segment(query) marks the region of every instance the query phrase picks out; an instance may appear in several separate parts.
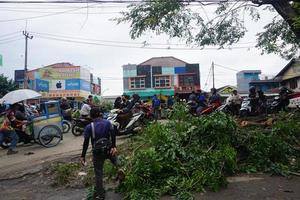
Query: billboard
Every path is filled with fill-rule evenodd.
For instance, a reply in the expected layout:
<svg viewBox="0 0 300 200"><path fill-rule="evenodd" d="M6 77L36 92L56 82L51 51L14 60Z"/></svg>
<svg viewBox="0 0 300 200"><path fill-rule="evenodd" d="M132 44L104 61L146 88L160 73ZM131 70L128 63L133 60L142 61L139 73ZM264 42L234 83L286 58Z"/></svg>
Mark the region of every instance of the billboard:
<svg viewBox="0 0 300 200"><path fill-rule="evenodd" d="M48 89L53 90L65 90L65 80L52 80L50 81L51 85L50 83L50 88Z"/></svg>
<svg viewBox="0 0 300 200"><path fill-rule="evenodd" d="M65 89L68 90L80 90L80 79L69 79L65 81Z"/></svg>
<svg viewBox="0 0 300 200"><path fill-rule="evenodd" d="M49 82L45 80L37 79L36 80L36 91L40 92L40 91L44 92L48 92L49 90Z"/></svg>
<svg viewBox="0 0 300 200"><path fill-rule="evenodd" d="M90 82L84 80L80 80L80 89L86 91L91 91L91 86Z"/></svg>
<svg viewBox="0 0 300 200"><path fill-rule="evenodd" d="M63 67L57 68L59 67L54 68L52 67L48 67L40 68L38 71L37 77L35 77L40 79L55 80L60 80L71 79L75 79L80 78L80 67L73 66L69 66L67 67Z"/></svg>

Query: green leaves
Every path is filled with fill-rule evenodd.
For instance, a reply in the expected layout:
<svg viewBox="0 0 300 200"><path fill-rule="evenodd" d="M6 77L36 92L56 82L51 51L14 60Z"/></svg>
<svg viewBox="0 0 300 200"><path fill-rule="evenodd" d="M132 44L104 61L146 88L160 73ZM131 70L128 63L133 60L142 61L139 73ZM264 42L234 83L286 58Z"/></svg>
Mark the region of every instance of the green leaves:
<svg viewBox="0 0 300 200"><path fill-rule="evenodd" d="M188 45L202 47L209 46L230 47L241 40L245 35L247 28L244 23L248 18L256 22L260 19L261 14L257 8L253 3L262 4L258 2L250 1L240 1L219 3L214 16L208 16L205 10L205 6L198 4L203 9L200 11L189 5L195 1L159 0L154 1L145 1L141 3L131 5L128 12L124 12L121 18L115 19L120 23L125 22L130 24L130 35L134 40L149 31L158 34L166 34L172 38L178 38L184 40ZM291 3L285 0L285 4L277 4L275 0L273 6L267 5L264 9L273 12L280 10L279 14L283 17L272 21L265 27L265 31L258 34L258 42L256 46L262 50L262 53L275 53L287 59L289 59L296 54L299 47L299 36L300 22L299 13L300 15L299 3ZM292 18L290 12L295 12ZM288 23L293 17L293 23ZM277 8L274 9L276 3Z"/></svg>
<svg viewBox="0 0 300 200"><path fill-rule="evenodd" d="M217 113L200 119L190 116L185 110L185 105L177 104L172 120L167 125L156 124L152 124L145 130L144 135L141 139L146 145L140 149L130 158L126 168L127 175L124 182L120 185L119 189L124 193L127 199L157 199L164 194L170 194L175 196L179 199L193 199L191 192L196 191L202 191L207 188L215 191L226 184L225 174L232 174L236 169L236 150L230 146L232 133L236 128L233 119L222 113ZM212 126L217 129L211 131Z"/></svg>
<svg viewBox="0 0 300 200"><path fill-rule="evenodd" d="M3 74L0 74L0 86L1 84L0 91L0 98L9 92L17 89L17 87L12 80L9 80L7 76L6 78Z"/></svg>

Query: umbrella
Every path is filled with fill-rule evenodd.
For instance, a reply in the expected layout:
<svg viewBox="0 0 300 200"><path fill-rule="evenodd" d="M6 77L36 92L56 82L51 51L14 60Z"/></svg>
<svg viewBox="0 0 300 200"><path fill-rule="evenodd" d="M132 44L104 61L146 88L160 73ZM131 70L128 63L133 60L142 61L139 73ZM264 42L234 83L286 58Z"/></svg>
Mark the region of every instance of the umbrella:
<svg viewBox="0 0 300 200"><path fill-rule="evenodd" d="M21 90L16 90L8 93L4 96L2 97L1 101L10 104L12 104L29 99L37 98L38 97L42 97L40 96L42 95L35 91L27 89L19 89Z"/></svg>

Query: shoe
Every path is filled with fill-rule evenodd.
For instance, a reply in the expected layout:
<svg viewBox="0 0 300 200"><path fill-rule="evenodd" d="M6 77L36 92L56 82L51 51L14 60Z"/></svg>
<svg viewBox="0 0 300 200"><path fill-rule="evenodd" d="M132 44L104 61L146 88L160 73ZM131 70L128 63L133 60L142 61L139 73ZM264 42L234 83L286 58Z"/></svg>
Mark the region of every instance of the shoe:
<svg viewBox="0 0 300 200"><path fill-rule="evenodd" d="M10 149L7 151L7 155L17 154L18 152L18 151Z"/></svg>
<svg viewBox="0 0 300 200"><path fill-rule="evenodd" d="M96 196L95 199L96 200L105 200L105 197Z"/></svg>

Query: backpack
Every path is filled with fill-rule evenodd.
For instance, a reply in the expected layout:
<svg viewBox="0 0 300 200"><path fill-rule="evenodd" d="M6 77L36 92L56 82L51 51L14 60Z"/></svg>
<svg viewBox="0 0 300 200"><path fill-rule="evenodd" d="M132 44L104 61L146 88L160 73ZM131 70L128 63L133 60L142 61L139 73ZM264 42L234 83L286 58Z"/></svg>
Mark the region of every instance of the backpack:
<svg viewBox="0 0 300 200"><path fill-rule="evenodd" d="M91 123L92 133L92 137L94 140L94 144L92 144L92 148L94 156L95 155L99 155L105 157L103 158L108 158L110 154L111 147L111 143L109 139L110 138L101 138L96 141L95 134L95 128L94 123Z"/></svg>

